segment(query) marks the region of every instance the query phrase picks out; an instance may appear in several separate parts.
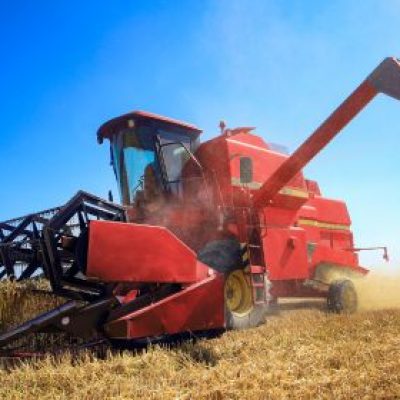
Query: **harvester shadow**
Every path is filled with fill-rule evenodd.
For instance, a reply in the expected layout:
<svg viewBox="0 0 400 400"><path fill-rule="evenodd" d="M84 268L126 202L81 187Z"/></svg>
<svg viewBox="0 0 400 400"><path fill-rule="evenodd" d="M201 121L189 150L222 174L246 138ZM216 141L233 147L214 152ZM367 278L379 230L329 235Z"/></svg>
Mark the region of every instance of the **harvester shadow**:
<svg viewBox="0 0 400 400"><path fill-rule="evenodd" d="M133 355L139 355L148 351L152 348L158 348L173 352L184 361L203 364L209 366L215 366L218 361L218 357L209 345L209 339L215 338L221 336L225 331L223 328L217 330L197 332L187 332L174 335L162 336L151 340L135 341L124 341L112 342L108 352L110 354L129 352Z"/></svg>
<svg viewBox="0 0 400 400"><path fill-rule="evenodd" d="M197 364L202 364L207 366L212 367L216 366L219 360L219 358L215 351L203 342L201 341L196 342L190 341L181 344L176 350L177 352L182 354L191 362Z"/></svg>
<svg viewBox="0 0 400 400"><path fill-rule="evenodd" d="M25 338L25 346L19 347L17 353L10 350L10 354L0 353L0 369L10 371L19 367L27 363L33 365L42 360L49 359L56 365L60 362L68 360L73 365L78 365L84 360L88 360L92 361L101 360L105 361L117 355L128 354L135 356L145 353L153 348L158 348L173 352L181 359L183 364L187 362L193 363L197 363L209 366L215 366L218 361L218 357L206 340L220 336L224 332L221 330L216 331L209 331L198 334L189 333L176 335L138 342L111 343L106 341L95 341L91 344L80 345L66 340L63 344L58 343L57 348L44 347L38 348L34 348L35 337L31 337ZM42 334L41 341L44 342L49 338L49 334Z"/></svg>
<svg viewBox="0 0 400 400"><path fill-rule="evenodd" d="M314 310L324 312L328 311L327 307L326 300L322 299L281 299L278 304L274 305L271 309L271 314L279 314L282 312L286 312L302 310Z"/></svg>

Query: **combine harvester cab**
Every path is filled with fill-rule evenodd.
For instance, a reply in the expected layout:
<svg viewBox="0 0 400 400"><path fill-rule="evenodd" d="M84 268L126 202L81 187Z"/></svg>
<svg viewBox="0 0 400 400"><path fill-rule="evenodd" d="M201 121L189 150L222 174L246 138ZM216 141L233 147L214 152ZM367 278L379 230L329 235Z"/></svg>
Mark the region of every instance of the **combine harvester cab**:
<svg viewBox="0 0 400 400"><path fill-rule="evenodd" d="M0 348L5 346L31 332L63 331L84 338L99 337L117 346L130 346L190 335L208 335L228 329L239 329L257 326L263 322L271 299L282 297L326 297L331 311L353 312L357 307L357 297L352 279L366 274L367 270L359 265L357 253L362 249L354 247L349 215L344 202L324 198L316 182L304 178L302 170L378 92L400 99L400 68L398 60L388 57L290 157L271 148L248 127L229 129L221 122L221 135L200 144L200 130L193 125L141 111L126 114L105 123L98 131L98 142L109 140L111 160L123 204L121 206L81 191L62 207L0 224L0 275L23 280L41 271L49 281L54 294L70 300L61 306L1 335ZM16 264L23 268L21 275L15 272Z"/></svg>

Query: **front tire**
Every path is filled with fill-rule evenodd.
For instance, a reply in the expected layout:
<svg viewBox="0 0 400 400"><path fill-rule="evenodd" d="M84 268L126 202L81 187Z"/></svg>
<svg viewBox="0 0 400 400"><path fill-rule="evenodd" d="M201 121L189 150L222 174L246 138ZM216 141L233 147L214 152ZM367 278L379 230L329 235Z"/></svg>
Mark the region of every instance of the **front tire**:
<svg viewBox="0 0 400 400"><path fill-rule="evenodd" d="M254 304L253 301L252 288L247 274L242 270L236 270L227 274L224 287L225 309L225 314L226 328L230 330L239 330L256 327L264 323L267 309L267 304Z"/></svg>

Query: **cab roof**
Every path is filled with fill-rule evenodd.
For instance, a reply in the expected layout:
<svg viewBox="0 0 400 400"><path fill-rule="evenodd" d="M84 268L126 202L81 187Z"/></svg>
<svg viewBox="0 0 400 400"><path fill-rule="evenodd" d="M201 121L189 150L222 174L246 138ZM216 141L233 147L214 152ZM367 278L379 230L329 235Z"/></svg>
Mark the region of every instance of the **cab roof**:
<svg viewBox="0 0 400 400"><path fill-rule="evenodd" d="M112 119L103 124L99 129L97 133L98 143L102 143L104 138L110 139L114 133L122 129L130 127L130 121L133 120L136 122L145 121L143 122L154 123L161 125L165 125L182 129L187 131L195 136L197 136L203 131L194 125L167 117L144 111L139 110L128 113Z"/></svg>

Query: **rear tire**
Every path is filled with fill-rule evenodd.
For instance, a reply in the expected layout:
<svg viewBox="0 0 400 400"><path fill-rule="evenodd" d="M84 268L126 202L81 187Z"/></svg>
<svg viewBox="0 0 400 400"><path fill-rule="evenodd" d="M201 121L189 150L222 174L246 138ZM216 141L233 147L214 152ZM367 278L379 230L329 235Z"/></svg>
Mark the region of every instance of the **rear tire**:
<svg viewBox="0 0 400 400"><path fill-rule="evenodd" d="M356 312L358 308L358 296L354 285L352 281L348 280L338 280L331 283L329 287L327 301L328 310L335 313L345 313L350 314Z"/></svg>

